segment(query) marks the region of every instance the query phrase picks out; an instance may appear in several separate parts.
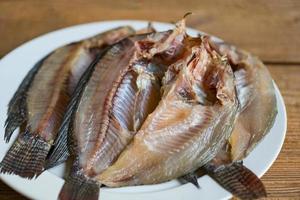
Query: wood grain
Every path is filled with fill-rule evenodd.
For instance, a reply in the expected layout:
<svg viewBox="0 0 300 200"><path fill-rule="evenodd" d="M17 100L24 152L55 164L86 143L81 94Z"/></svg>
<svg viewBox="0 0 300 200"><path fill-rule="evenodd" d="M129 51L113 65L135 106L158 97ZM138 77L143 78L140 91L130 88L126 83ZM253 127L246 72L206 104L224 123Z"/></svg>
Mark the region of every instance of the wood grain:
<svg viewBox="0 0 300 200"><path fill-rule="evenodd" d="M298 80L300 76L300 1L294 0L276 1L258 0L251 1L241 0L228 1L220 0L215 1L205 0L200 1L192 0L163 1L159 0L146 1L144 0L116 1L91 0L87 1L81 0L68 1L64 0L42 1L28 0L24 1L14 0L0 0L0 35L1 39L0 52L0 57L4 55L22 43L44 33L71 25L95 21L118 19L138 19L170 22L181 18L184 13L191 11L195 14L188 21L188 25L220 37L241 47L257 55L267 63L270 71L284 98L287 109L288 119L288 129L285 142L279 157L262 179L268 191L268 199L300 199L300 85ZM6 200L11 199L20 200L26 198L17 193L0 181L0 199Z"/></svg>
<svg viewBox="0 0 300 200"><path fill-rule="evenodd" d="M271 73L273 78L278 86L284 99L287 110L288 123L288 127L285 142L281 151L278 158L269 171L263 176L262 180L266 187L268 192L268 197L274 197L278 198L280 197L300 199L300 129L300 84L297 84L300 74L300 65L296 66L285 66L280 65L268 67Z"/></svg>
<svg viewBox="0 0 300 200"><path fill-rule="evenodd" d="M169 22L178 20L187 12L191 11L195 14L189 18L188 25L220 37L252 52L257 55L265 61L272 62L300 62L300 54L299 50L300 42L299 38L300 32L300 1L296 0L275 1L261 0L243 1L237 0L230 1L218 0L214 1L208 0L181 0L173 1L153 0L149 1L143 0L116 1L92 0L75 0L71 2L67 0L58 0L46 1L26 0L22 1L14 0L1 0L0 5L0 37L6 41L1 43L0 48L0 55L4 55L17 46L26 41L44 33L71 25L95 21L119 19L133 19L152 20Z"/></svg>

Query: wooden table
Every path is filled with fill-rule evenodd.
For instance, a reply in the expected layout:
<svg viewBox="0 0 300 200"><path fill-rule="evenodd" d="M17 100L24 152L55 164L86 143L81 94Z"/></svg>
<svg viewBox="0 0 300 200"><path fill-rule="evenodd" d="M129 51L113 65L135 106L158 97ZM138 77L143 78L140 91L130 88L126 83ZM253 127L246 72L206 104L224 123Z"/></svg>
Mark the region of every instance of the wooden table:
<svg viewBox="0 0 300 200"><path fill-rule="evenodd" d="M267 65L284 98L288 115L288 129L286 139L282 150L278 158L269 171L264 175L262 179L268 191L268 199L300 199L300 76L300 1L295 0L275 1L241 0L228 1L220 0L216 1L206 0L201 1L195 0L182 0L173 1L153 0L149 1L141 0L120 1L80 0L69 1L63 0L44 1L26 0L22 1L12 0L0 0L0 58L19 45L35 37L53 30L77 24L95 21L122 19L137 19L173 22L179 19L187 12L191 11L195 14L188 19L188 26L207 32L220 37L259 56ZM0 181L0 199L26 199Z"/></svg>

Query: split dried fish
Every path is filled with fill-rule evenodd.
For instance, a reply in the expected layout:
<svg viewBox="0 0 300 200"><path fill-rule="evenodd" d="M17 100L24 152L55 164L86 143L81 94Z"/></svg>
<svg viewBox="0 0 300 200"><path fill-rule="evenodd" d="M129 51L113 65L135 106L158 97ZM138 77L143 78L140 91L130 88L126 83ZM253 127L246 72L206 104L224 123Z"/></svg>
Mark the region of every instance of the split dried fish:
<svg viewBox="0 0 300 200"><path fill-rule="evenodd" d="M235 93L233 73L227 61L210 48L207 41L203 40L200 46L193 47L192 53L187 59L183 67L169 88L164 94L162 99L154 112L149 115L141 128L135 136L133 141L122 153L114 164L98 176L98 180L102 183L110 187L116 187L132 185L149 184L161 183L181 176L205 164L213 158L231 134L238 106Z"/></svg>
<svg viewBox="0 0 300 200"><path fill-rule="evenodd" d="M219 52L221 55L225 55L229 58L230 64L234 72L236 88L239 104L239 110L237 119L232 133L228 141L214 159L204 167L208 174L222 186L234 195L242 199L254 199L266 196L266 192L263 184L257 176L243 165L242 161L265 136L273 125L277 112L275 92L272 79L267 69L261 61L247 52L239 49L233 46L223 42L215 42L210 38L210 42L215 50ZM195 183L195 178L188 181Z"/></svg>
<svg viewBox="0 0 300 200"><path fill-rule="evenodd" d="M90 77L93 72L94 68L96 64L102 56L99 56L86 72L82 77L80 82L77 87L72 97L68 107L65 116L64 114L64 119L60 128L58 136L55 141L49 157L47 161L46 168L48 169L53 167L66 161L70 155L70 151L73 151L68 148L68 135L71 139L70 129L72 122L73 112L77 107L84 88ZM147 27L136 31L136 35L155 33L156 31L150 22ZM151 93L151 84L149 88L145 88L145 90L141 90L138 92L143 93L147 91ZM156 99L151 99L150 104L156 101ZM135 104L142 103L141 101L136 101ZM135 109L142 109L142 107L136 107L135 105ZM148 111L141 110L146 115ZM143 96L139 94L140 98ZM144 67L140 67L141 70ZM147 93L143 95L149 95ZM157 99L160 99L157 95ZM137 117L135 121L138 121ZM144 37L143 35L139 37ZM144 79L138 78L142 80ZM143 61L138 61L141 62Z"/></svg>

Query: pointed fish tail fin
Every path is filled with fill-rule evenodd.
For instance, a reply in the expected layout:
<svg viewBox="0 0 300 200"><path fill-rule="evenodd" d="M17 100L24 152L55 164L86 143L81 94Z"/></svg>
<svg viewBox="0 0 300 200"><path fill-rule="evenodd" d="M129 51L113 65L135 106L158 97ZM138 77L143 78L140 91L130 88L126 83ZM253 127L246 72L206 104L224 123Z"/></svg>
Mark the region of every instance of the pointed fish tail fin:
<svg viewBox="0 0 300 200"><path fill-rule="evenodd" d="M189 173L181 177L180 178L179 180L181 181L181 179L184 184L186 182L192 183L195 187L200 188L199 184L197 178L198 180L198 177L196 173Z"/></svg>
<svg viewBox="0 0 300 200"><path fill-rule="evenodd" d="M25 133L19 135L17 139L13 144L9 150L0 164L0 172L2 173L15 174L30 179L41 174L43 171L46 157L50 149L51 145L45 141L41 138L30 133L30 132L26 131Z"/></svg>
<svg viewBox="0 0 300 200"><path fill-rule="evenodd" d="M25 122L26 122L27 116L27 104L26 106L27 97L26 99L28 89L29 89L32 82L36 74L42 65L44 59L48 57L47 55L46 57L36 63L23 80L19 87L10 101L8 107L7 118L5 122L5 133L4 138L6 142L10 142L9 141L15 129L19 127Z"/></svg>
<svg viewBox="0 0 300 200"><path fill-rule="evenodd" d="M54 143L48 155L46 162L45 169L49 169L58 165L66 161L70 155L70 151L68 147L68 137L71 120L72 111L73 107L72 106L72 101L69 105L65 115L61 126L58 132L58 135L54 142Z"/></svg>
<svg viewBox="0 0 300 200"><path fill-rule="evenodd" d="M100 185L96 181L88 179L77 170L73 170L75 169L79 169L77 167L73 168L73 169L71 173L67 178L59 194L59 195L58 199L63 200L80 200L84 199L93 200L98 200L99 198Z"/></svg>
<svg viewBox="0 0 300 200"><path fill-rule="evenodd" d="M265 197L267 196L267 194L263 184L260 179L240 162L236 162L229 165L224 165L216 168L206 164L205 168L209 175L211 177L217 182L225 189L231 193L235 196L241 199L255 199Z"/></svg>
<svg viewBox="0 0 300 200"><path fill-rule="evenodd" d="M8 111L8 116L5 122L5 131L4 140L7 142L9 142L12 135L15 130L16 129L22 125L26 120L25 112ZM20 105L18 110L22 110L24 108L21 108L24 103L23 102L18 105Z"/></svg>
<svg viewBox="0 0 300 200"><path fill-rule="evenodd" d="M70 135L70 131L72 122L73 114L75 111L78 103L78 99L79 99L81 95L81 91L77 91L79 86L75 89L75 92L71 100L65 113L63 121L59 129L58 134L50 151L47 158L46 163L46 169L48 169L56 166L66 161L72 152L71 153L72 147L72 138Z"/></svg>
<svg viewBox="0 0 300 200"><path fill-rule="evenodd" d="M70 155L70 152L67 146L67 134L62 134L58 139L61 141L57 143L59 144L55 144L56 146L51 149L51 150L46 161L45 169L49 169L63 163L67 160Z"/></svg>

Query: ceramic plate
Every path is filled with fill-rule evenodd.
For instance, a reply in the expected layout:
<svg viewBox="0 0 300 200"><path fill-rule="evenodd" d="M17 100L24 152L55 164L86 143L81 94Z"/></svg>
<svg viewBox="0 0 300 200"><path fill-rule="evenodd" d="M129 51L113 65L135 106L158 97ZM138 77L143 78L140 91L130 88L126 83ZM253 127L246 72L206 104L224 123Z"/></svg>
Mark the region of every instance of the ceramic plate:
<svg viewBox="0 0 300 200"><path fill-rule="evenodd" d="M6 118L6 113L8 102L27 73L35 63L56 48L75 41L85 38L114 27L125 25L130 25L137 29L146 27L148 22L144 21L106 21L86 24L70 27L49 33L34 39L22 45L11 52L0 60L0 131L4 136L4 130L3 126ZM196 189L191 183L182 185L176 180L161 184L146 186L140 186L111 189L105 188L101 189L100 194L101 200L161 200L165 199L180 200L187 199L191 200L206 199L228 199L232 195L223 189L208 176L204 176L199 179L200 189ZM268 170L278 155L282 146L284 140L286 129L286 111L282 97L276 85L275 85L278 113L273 127L264 139L244 161L245 165L260 177ZM27 180L14 175L0 175L1 179L12 188L29 198L34 199L41 199L45 200L56 199L64 182L63 176L65 167L64 164L43 173L36 180ZM17 134L15 133L10 143L6 144L1 138L0 142L0 157L1 161ZM154 22L153 24L156 29L161 31L173 28L174 26L170 24ZM189 28L188 33L194 36L200 32Z"/></svg>

